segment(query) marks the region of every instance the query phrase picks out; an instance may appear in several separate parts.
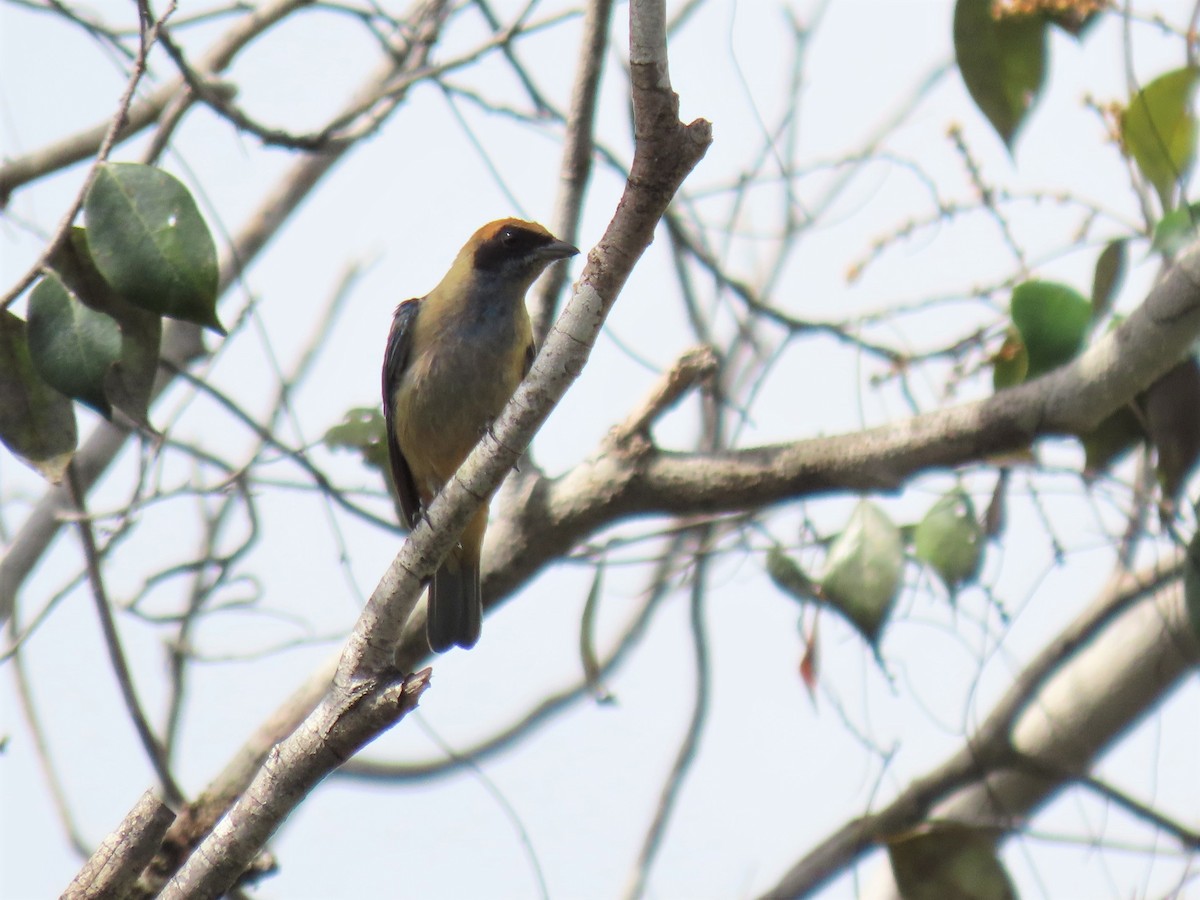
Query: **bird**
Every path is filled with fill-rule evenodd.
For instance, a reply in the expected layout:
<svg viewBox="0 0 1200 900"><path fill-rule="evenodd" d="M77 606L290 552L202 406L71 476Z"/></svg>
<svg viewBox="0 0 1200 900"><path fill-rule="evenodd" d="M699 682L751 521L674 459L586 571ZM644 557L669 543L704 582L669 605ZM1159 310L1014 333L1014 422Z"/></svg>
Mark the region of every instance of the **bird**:
<svg viewBox="0 0 1200 900"><path fill-rule="evenodd" d="M575 255L580 251L536 223L507 217L481 226L459 251L446 275L426 296L400 302L394 313L385 350L382 378L383 403L390 468L404 522L411 530L501 411L533 364L535 345L524 295L549 264ZM482 620L480 581L481 550L489 514L486 499L429 583L426 634L431 649L439 654L455 646L470 648L480 639Z"/></svg>

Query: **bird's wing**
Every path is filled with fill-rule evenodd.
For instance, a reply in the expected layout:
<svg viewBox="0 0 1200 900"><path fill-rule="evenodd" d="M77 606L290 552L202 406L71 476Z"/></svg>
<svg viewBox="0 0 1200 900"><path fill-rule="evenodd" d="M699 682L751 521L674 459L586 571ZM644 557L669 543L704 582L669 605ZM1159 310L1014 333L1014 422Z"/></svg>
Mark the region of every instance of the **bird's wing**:
<svg viewBox="0 0 1200 900"><path fill-rule="evenodd" d="M410 528L414 527L422 507L410 468L400 449L396 436L394 416L394 394L409 363L413 328L419 309L419 299L411 299L400 304L395 311L386 347L382 377L383 401L388 450L392 476L406 523Z"/></svg>

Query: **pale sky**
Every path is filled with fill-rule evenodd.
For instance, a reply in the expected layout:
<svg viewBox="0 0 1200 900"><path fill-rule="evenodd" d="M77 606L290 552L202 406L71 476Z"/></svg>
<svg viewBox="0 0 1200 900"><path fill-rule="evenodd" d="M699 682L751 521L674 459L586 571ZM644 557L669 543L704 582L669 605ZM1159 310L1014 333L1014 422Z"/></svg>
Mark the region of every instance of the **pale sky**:
<svg viewBox="0 0 1200 900"><path fill-rule="evenodd" d="M1003 627L983 590L965 590L954 612L928 576L910 567L896 622L882 644L891 682L845 623L822 615L821 690L814 705L799 679L798 610L761 571L765 537L750 554L731 546L713 570L706 616L712 655L712 703L704 738L648 884L647 898L746 898L764 890L829 831L887 798L954 750L1030 656L1079 611L1107 575L1120 517L1109 493L1086 497L1070 470L1036 479L1049 529L1019 473L1004 549L990 548L983 579L1013 618ZM476 772L391 789L330 779L287 823L271 844L281 866L255 897L537 897L538 882L516 827L492 793L498 791L522 823L553 898L610 898L622 890L690 713L694 688L685 588L668 598L639 649L610 683L616 705L580 704ZM343 161L220 307L228 325L253 295L260 316L224 345L205 377L257 414L276 389L271 356L290 369L347 263L369 263L282 432L291 444L313 444L348 408L378 403L378 368L394 303L429 289L476 226L504 214L549 219L557 186L557 134L460 107L520 207L506 198L439 92L425 85L384 129ZM970 101L956 72L948 73L885 143L887 158L864 169L790 259L772 300L796 316L830 321L941 296L961 296L1014 270L991 221L976 212L896 242L852 284L845 275L877 239L937 212L922 169L947 201L972 202L962 159L945 134L957 122L988 177L1012 190L1078 194L1113 210L1087 249L1066 254L1080 222L1079 209L1027 202L1009 209L1034 275L1070 282L1086 294L1101 240L1139 222L1125 170L1084 96L1104 102L1126 98L1120 23L1107 20L1081 44L1053 32L1048 88L1010 156ZM579 619L593 569L567 563L551 568L486 622L479 647L439 658L420 712L365 751L371 758L436 759L439 740L460 749L580 676ZM813 173L796 180L801 201L814 204L838 172L817 167L859 149L938 65L952 60L950 1L834 2L809 45L797 157ZM202 654L245 655L300 638L342 636L397 549L399 538L338 517L349 560L345 569L319 498L262 489L260 539L241 571L259 579L260 609L211 617L195 637ZM37 703L85 839L99 843L152 780L120 703L87 594L73 590L25 647ZM682 119L710 118L716 141L687 186L713 221L726 221L733 183L787 103L788 35L780 4L712 0L669 48ZM644 395L656 375L690 346L662 234L620 297L588 368L535 442L538 461L553 473L577 464ZM124 78L95 40L54 17L6 4L0 14L0 153L16 156L110 115ZM1073 792L1034 820L1034 835L1009 842L1004 857L1023 897L1159 897L1179 881L1181 864L1175 856L1095 851L1084 839L1152 848L1155 834L1095 799ZM302 14L232 67L242 104L268 121L299 129L318 124L375 62L372 44L348 16ZM817 340L793 343L748 412L741 446L847 431L909 414L899 390L866 385L878 364ZM338 646L333 639L274 654L195 668L177 773L187 792L199 792L266 715ZM6 669L0 676L1 894L14 900L56 896L79 868L51 806ZM290 160L196 110L162 164L192 186L216 235L236 229ZM1200 689L1194 680L1102 763L1108 778L1192 825L1200 805ZM129 597L163 557L195 553L197 534L183 504L152 507L105 572L114 597ZM83 177L81 168L16 194L0 225L4 285L23 272ZM175 388L152 411L152 421L213 442L231 459L253 439L205 399ZM568 101L578 21L520 43L518 52L556 103ZM754 283L769 261L756 238L778 228L780 194L762 187L752 195L726 259L739 276ZM995 316L963 302L901 319L875 336L921 350ZM144 703L158 723L165 699L160 631L124 618L122 633ZM622 3L597 129L624 160L630 154L626 89L616 63L626 55ZM77 539L64 533L22 592L26 623L78 570ZM603 645L638 607L646 567L610 565L598 625ZM769 519L770 535L795 547L802 518L835 533L856 498L845 496L785 506ZM1132 29L1136 75L1143 80L1184 64L1178 42L1141 23ZM608 221L624 180L597 166L578 241L586 253ZM4 526L11 534L42 484L7 454L0 463ZM913 522L954 479L939 473L879 502L897 522ZM514 103L522 96L506 66L492 59L454 80ZM126 503L138 459L129 451L89 501L99 511ZM378 489L377 480L350 457L316 449L312 458L341 484ZM1155 273L1142 243L1119 304L1134 307ZM686 445L696 421L693 401L656 432L666 446ZM442 54L466 51L482 33L477 15L463 14ZM103 0L87 6L105 20L130 25L132 5ZM924 409L941 399L940 369L913 382ZM1077 471L1083 454L1060 441L1042 459ZM1176 0L1140 7L1184 24L1192 6ZM965 482L982 507L993 483L986 473ZM853 897L856 881L843 877L821 896ZM188 37L196 48L225 26L221 18ZM259 475L296 481L296 468L282 462ZM649 534L662 522L638 521L612 534ZM1068 549L1066 566L1054 565L1050 530ZM966 382L962 399L985 395L987 377ZM616 556L629 564L656 548L647 542ZM860 735L893 754L886 772ZM166 485L189 477L179 461L161 474ZM173 609L172 587L147 602ZM864 881L882 858L874 855L857 872ZM180 18L209 7L182 0ZM142 140L115 155L136 160ZM545 17L571 5L545 2ZM496 0L502 18L518 5Z"/></svg>

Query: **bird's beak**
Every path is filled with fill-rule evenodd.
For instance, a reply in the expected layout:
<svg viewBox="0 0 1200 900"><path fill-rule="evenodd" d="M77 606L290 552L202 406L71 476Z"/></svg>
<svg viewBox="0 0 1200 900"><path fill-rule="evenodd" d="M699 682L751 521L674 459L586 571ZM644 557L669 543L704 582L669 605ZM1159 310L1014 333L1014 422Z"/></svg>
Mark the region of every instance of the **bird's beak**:
<svg viewBox="0 0 1200 900"><path fill-rule="evenodd" d="M576 255L580 252L576 247L564 241L557 240L537 249L536 254L539 258L551 261L560 259L564 259Z"/></svg>

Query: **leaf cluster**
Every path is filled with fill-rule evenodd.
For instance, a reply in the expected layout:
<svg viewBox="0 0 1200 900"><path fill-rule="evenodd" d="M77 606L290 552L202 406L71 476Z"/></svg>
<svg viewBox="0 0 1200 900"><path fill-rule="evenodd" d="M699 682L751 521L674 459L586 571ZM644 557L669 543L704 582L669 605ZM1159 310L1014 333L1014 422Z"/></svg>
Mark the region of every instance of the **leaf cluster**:
<svg viewBox="0 0 1200 900"><path fill-rule="evenodd" d="M0 311L0 442L52 481L60 480L78 442L72 400L80 402L111 420L116 409L138 426L151 431L148 410L158 365L163 317L194 323L225 334L216 314L218 269L215 242L189 191L180 181L158 168L130 163L105 163L99 166L83 200L84 225L72 227L50 257L29 295L26 319L7 309Z"/></svg>

